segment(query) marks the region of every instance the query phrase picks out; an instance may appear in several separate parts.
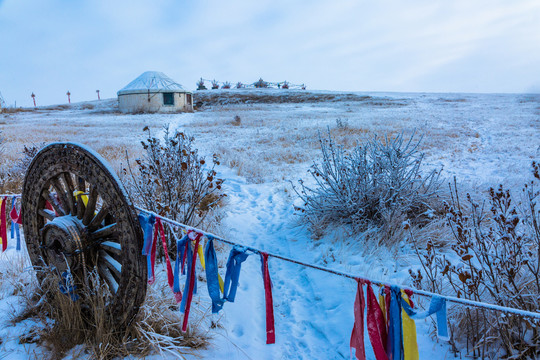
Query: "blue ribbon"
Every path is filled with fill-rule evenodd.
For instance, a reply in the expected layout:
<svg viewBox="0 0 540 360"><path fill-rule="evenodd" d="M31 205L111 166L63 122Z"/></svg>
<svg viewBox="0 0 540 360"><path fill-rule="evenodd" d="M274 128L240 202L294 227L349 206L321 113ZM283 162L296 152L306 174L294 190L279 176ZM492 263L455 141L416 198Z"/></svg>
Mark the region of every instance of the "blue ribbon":
<svg viewBox="0 0 540 360"><path fill-rule="evenodd" d="M224 301L220 296L220 292L218 274L218 265L217 258L213 242L214 238L209 235L205 235L208 239L205 250L204 254L206 263L206 275L208 291L210 296L212 300L212 313L218 313L222 309Z"/></svg>
<svg viewBox="0 0 540 360"><path fill-rule="evenodd" d="M401 305L407 314L413 319L423 319L435 313L437 321L437 333L438 337L442 340L449 340L449 336L447 324L447 320L446 299L437 296L433 296L430 303L428 310L420 313L412 309L408 303L402 299Z"/></svg>
<svg viewBox="0 0 540 360"><path fill-rule="evenodd" d="M67 296L69 296L72 301L76 301L80 298L79 297L75 292L77 288L73 283L73 279L71 273L67 272L69 271L65 271L61 274L62 278L59 282L59 288L61 292Z"/></svg>
<svg viewBox="0 0 540 360"><path fill-rule="evenodd" d="M235 297L239 279L241 267L241 263L246 260L248 256L246 248L238 246L234 246L231 250L229 255L224 283L224 288L223 299L230 302L234 302Z"/></svg>
<svg viewBox="0 0 540 360"><path fill-rule="evenodd" d="M176 259L175 263L174 276L174 280L173 291L176 292L180 292L180 279L179 281L180 273L180 269L186 244L189 239L188 235L185 235L181 240L177 240ZM185 268L182 269L182 274L185 274Z"/></svg>
<svg viewBox="0 0 540 360"><path fill-rule="evenodd" d="M389 313L387 347L389 354L389 359L398 360L403 360L403 342L401 309L401 290L396 286L391 286L390 298L390 309Z"/></svg>
<svg viewBox="0 0 540 360"><path fill-rule="evenodd" d="M144 242L142 250L142 255L150 255L153 239L153 230L156 218L153 214L148 214L140 213L138 216L139 221L144 233Z"/></svg>
<svg viewBox="0 0 540 360"><path fill-rule="evenodd" d="M196 267L194 270L194 282L195 283L191 284L189 275L191 271L191 267L197 265L192 262L193 254L193 250L191 246L191 241L188 237L187 245L188 249L187 250L187 266L188 276L186 276L186 280L184 290L184 295L181 302L180 307L180 312L185 312L185 309L188 296L187 295L193 285L193 294L197 294L197 286Z"/></svg>
<svg viewBox="0 0 540 360"><path fill-rule="evenodd" d="M147 271L149 280L152 275L151 255L151 251L153 240L153 232L155 221L155 215L149 214L139 213L138 218L141 226L143 230L144 240L142 251L142 255L146 255L147 261Z"/></svg>
<svg viewBox="0 0 540 360"><path fill-rule="evenodd" d="M20 235L19 224L12 220L10 229L11 231L11 239L14 239L14 235L16 234L16 240L17 238L16 246L16 250L20 252L21 247L20 240ZM16 197L12 197L12 209L15 208L16 202Z"/></svg>

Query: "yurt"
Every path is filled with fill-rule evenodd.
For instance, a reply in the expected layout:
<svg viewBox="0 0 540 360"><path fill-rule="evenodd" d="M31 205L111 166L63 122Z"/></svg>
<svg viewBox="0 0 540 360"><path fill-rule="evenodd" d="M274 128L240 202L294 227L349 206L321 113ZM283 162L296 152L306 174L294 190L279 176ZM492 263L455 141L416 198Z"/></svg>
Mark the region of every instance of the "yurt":
<svg viewBox="0 0 540 360"><path fill-rule="evenodd" d="M119 110L124 113L135 113L146 112L153 113L157 112L164 113L193 111L192 97L192 93L186 90L179 84L174 81L163 73L155 71L146 71L119 91L117 92L119 105Z"/></svg>

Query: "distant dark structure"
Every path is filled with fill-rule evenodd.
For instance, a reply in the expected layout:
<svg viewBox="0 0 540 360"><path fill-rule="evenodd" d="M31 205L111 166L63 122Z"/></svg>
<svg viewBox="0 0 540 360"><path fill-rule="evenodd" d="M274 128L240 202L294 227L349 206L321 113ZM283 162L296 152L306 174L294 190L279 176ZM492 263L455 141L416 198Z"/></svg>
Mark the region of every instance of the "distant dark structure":
<svg viewBox="0 0 540 360"><path fill-rule="evenodd" d="M265 81L260 77L259 80L253 83L249 84L245 84L241 82L237 82L234 88L237 89L247 89L251 88L262 89L300 89L305 90L306 88L305 84L291 84L287 81L277 82L274 83ZM208 81L212 84L211 89L220 89L220 83L221 85L221 89L232 89L232 84L228 81L222 82L215 80L210 80L201 78L197 83L197 90L207 90L207 87L205 85L205 81Z"/></svg>

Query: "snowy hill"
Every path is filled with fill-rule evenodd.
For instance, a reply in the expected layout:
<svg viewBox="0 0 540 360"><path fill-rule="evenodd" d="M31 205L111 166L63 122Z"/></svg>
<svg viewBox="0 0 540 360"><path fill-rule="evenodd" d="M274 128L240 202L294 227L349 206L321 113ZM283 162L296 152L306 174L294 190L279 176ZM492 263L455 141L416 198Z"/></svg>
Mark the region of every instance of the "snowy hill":
<svg viewBox="0 0 540 360"><path fill-rule="evenodd" d="M209 90L194 93L194 102L199 109L193 113L124 115L118 113L116 99L43 107L33 111L0 115L8 155L6 161L15 161L26 144L66 140L84 143L98 151L119 170L127 152L131 158L139 155L143 127L147 125L158 135L165 124L195 136L199 151L208 157L215 153L223 160L217 172L225 179L224 190L228 197L222 224L216 230L223 236L245 244L308 262L400 284L409 284L408 269L419 264L406 243L399 250L365 249L360 241L341 229L333 229L317 240L302 225L292 206L296 198L289 184L307 176L306 170L319 156L318 136L330 130L337 142L347 148L374 136L417 133L424 136L422 147L427 168L443 169L443 176L450 180L454 175L463 187L484 190L501 182L516 188L529 176L531 160L540 158L540 96L523 94L454 94L354 93L320 91L254 90ZM220 328L208 330L213 339L209 348L195 353L194 357L234 359L328 359L349 358L349 342L353 319L353 306L356 284L352 281L272 259L270 263L276 320L276 345L265 345L264 312L264 294L259 257L251 255L243 266L237 300L226 304L219 318ZM0 359L4 353L7 359L25 359L31 354L40 354L46 351L34 344L20 344L18 339L35 324L27 322L12 327L4 317L0 322ZM417 321L420 358L443 359L451 357L449 346L434 340L431 321ZM12 286L0 281L0 310L20 309L19 298L11 292ZM1 269L11 266L18 255L11 244L9 250L0 256ZM201 284L198 302L201 313L208 310L209 302L205 284ZM368 344L366 351L368 358L374 358Z"/></svg>

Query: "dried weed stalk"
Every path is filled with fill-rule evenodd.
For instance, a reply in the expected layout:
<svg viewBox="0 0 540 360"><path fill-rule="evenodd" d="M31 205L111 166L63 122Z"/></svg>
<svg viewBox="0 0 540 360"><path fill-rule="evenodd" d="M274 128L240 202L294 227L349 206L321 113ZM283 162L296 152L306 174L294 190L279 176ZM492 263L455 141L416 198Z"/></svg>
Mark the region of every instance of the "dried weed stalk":
<svg viewBox="0 0 540 360"><path fill-rule="evenodd" d="M177 310L177 306L171 298L162 294L155 285L150 291L135 320L125 329L118 329L113 322L106 321L112 317L107 312L107 302L110 296L107 286L99 281L99 277L89 274L91 288L77 291L80 297L75 301L60 291L58 275L48 270L43 270L48 272L46 279L36 291L26 296L26 308L11 321L15 323L30 318L38 319L42 323L42 328L35 328L20 338L23 343L37 343L47 348L51 359L61 358L68 354L75 355L88 355L93 359L110 359L131 356L146 356L157 353L170 358L178 358L182 359L194 349L207 346L208 336L199 331L197 325L192 325L186 333L181 332L181 315Z"/></svg>
<svg viewBox="0 0 540 360"><path fill-rule="evenodd" d="M430 244L424 249L416 249L423 268L416 273L409 271L416 286L426 285L431 291L440 292L444 290L458 297L536 312L540 312L540 209L537 202L540 198L540 165L533 161L533 180L523 187L523 197L520 201L501 185L497 189L489 188L488 199L482 202L475 201L469 193L466 197L467 208L464 207L454 183L451 200L445 207L448 224L454 234L450 253L443 254ZM460 329L453 334L457 347L465 348L467 354L477 358L537 359L540 355L540 323L529 318L479 309L457 308L451 310L455 328Z"/></svg>

